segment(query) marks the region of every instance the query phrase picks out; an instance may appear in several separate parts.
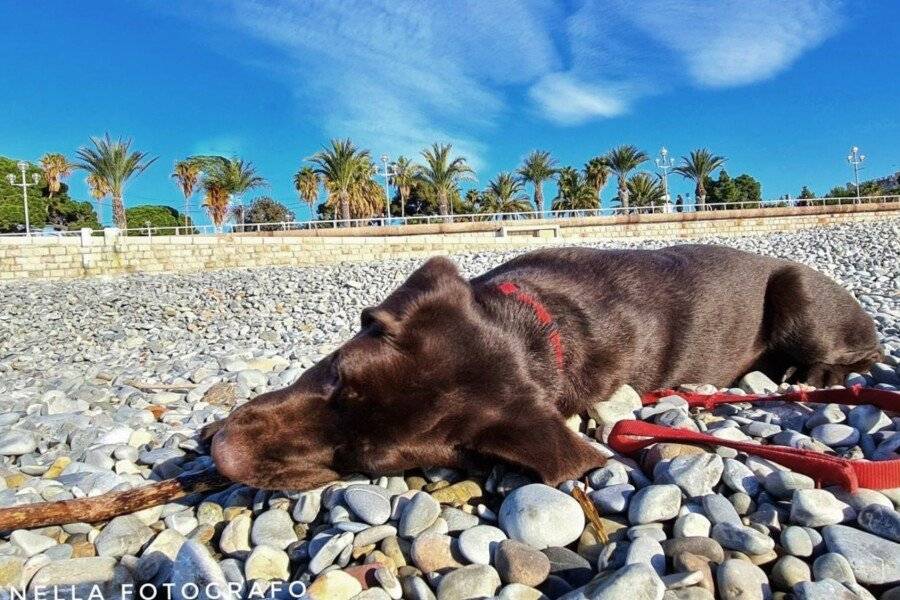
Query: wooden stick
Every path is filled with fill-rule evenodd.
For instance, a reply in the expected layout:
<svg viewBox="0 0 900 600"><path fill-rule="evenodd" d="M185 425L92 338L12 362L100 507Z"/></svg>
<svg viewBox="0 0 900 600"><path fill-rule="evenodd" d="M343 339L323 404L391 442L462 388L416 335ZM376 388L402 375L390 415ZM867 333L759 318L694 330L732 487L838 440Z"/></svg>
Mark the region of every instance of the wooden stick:
<svg viewBox="0 0 900 600"><path fill-rule="evenodd" d="M114 517L161 505L181 497L195 493L220 489L232 483L217 472L213 467L206 470L181 476L138 488L117 492L112 492L94 497L30 504L0 509L0 531L9 531L17 529L28 529L79 522L91 523L109 520Z"/></svg>

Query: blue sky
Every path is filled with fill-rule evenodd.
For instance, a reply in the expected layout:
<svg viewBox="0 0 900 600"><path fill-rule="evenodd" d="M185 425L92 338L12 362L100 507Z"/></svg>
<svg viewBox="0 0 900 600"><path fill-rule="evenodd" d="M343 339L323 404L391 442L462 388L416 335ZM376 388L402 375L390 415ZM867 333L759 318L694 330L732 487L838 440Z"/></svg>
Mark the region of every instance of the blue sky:
<svg viewBox="0 0 900 600"><path fill-rule="evenodd" d="M375 154L414 156L431 141L450 141L473 162L481 187L500 170L513 170L530 149L549 149L562 164L578 165L620 143L635 143L653 155L664 144L676 157L703 146L727 157L730 174L749 172L761 180L765 198L797 193L804 183L820 194L851 179L845 156L854 143L868 156L864 177L900 171L900 76L900 53L896 49L900 4L892 1L766 0L674 0L551 2L496 0L477 2L341 2L308 0L151 2L6 3L7 27L0 38L2 106L0 154L33 160L49 150L71 155L93 135L125 136L160 160L127 187L125 204L164 203L181 206L181 195L168 177L174 160L196 153L236 154L252 161L272 184L267 192L307 218L292 188L291 177L301 163L331 137L350 137ZM82 173L70 179L74 197L88 198ZM673 192L692 191L691 183L671 178Z"/></svg>

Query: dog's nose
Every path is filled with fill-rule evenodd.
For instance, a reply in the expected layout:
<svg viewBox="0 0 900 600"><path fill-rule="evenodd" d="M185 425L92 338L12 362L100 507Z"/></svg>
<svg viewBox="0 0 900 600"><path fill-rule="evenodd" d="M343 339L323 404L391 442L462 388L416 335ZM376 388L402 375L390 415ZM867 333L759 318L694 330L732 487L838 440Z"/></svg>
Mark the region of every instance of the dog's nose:
<svg viewBox="0 0 900 600"><path fill-rule="evenodd" d="M246 483L249 475L252 471L245 449L239 448L240 444L235 442L232 436L224 427L214 435L211 446L211 455L219 473L232 481Z"/></svg>

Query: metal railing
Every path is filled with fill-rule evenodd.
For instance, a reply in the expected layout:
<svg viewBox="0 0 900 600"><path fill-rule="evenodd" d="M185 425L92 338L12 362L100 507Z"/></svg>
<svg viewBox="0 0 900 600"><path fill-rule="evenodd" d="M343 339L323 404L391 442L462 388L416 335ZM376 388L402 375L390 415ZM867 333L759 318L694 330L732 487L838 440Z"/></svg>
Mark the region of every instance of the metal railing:
<svg viewBox="0 0 900 600"><path fill-rule="evenodd" d="M149 237L165 235L211 235L253 233L264 231L295 231L319 229L334 229L351 227L384 226L398 227L408 225L454 223L508 223L542 219L547 220L560 220L593 217L611 217L627 214L677 214L683 212L709 212L749 208L853 205L858 204L883 204L900 202L900 195L851 197L775 200L759 202L720 203L700 205L695 204L676 206L669 204L623 207L605 207L594 209L529 211L496 213L459 213L445 216L432 214L385 218L381 217L280 222L236 224L227 224L220 228L213 225L202 225L158 227L148 226L119 230L119 235ZM32 231L32 238L50 238L82 235L80 231L43 231ZM4 233L0 237L26 237L24 233ZM103 230L94 230L91 235L103 235Z"/></svg>

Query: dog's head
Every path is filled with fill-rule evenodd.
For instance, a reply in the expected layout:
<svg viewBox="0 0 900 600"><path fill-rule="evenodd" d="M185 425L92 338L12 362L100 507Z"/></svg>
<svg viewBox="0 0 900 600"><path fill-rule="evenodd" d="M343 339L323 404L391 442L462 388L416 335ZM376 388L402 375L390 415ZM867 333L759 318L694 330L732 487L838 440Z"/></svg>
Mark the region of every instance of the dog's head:
<svg viewBox="0 0 900 600"><path fill-rule="evenodd" d="M235 410L227 419L211 428L213 458L220 472L231 479L257 487L273 489L309 489L336 479L340 473L356 471L380 472L415 467L412 446L432 448L434 464L445 462L453 450L450 440L463 438L472 421L453 413L478 404L479 398L489 393L485 374L502 368L500 339L475 302L470 284L460 276L453 262L437 257L428 261L380 305L362 311L360 333L306 372L290 387L262 395Z"/></svg>

